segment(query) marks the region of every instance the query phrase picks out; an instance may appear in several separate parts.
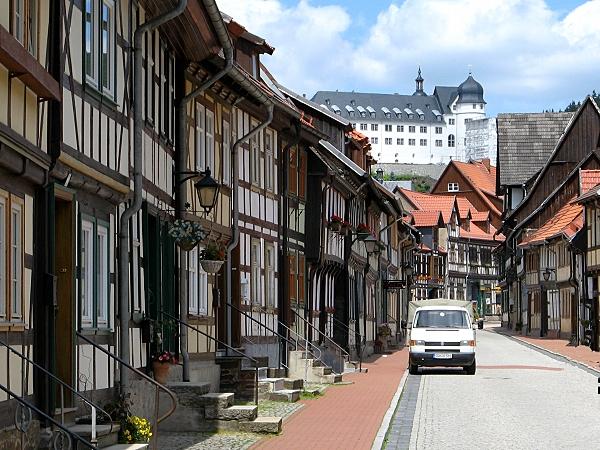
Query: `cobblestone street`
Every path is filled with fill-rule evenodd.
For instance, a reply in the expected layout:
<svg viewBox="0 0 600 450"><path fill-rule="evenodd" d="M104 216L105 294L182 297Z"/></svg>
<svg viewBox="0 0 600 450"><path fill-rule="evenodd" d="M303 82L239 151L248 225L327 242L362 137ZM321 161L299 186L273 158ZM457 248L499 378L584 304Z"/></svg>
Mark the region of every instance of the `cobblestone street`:
<svg viewBox="0 0 600 450"><path fill-rule="evenodd" d="M590 443L600 440L600 422L596 420L600 405L600 398L597 394L597 376L563 360L539 352L502 335L489 331L480 331L478 335L477 361L478 365L476 376L469 376L459 369L420 369L419 375L409 375L398 407L389 428L385 448L390 449L538 449L542 448L559 449L590 448ZM572 433L575 428L585 432Z"/></svg>

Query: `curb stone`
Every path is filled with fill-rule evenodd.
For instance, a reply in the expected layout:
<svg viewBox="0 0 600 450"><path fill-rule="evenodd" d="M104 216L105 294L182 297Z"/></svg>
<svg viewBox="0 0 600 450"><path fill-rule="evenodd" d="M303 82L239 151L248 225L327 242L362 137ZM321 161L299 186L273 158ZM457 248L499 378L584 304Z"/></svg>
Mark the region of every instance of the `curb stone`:
<svg viewBox="0 0 600 450"><path fill-rule="evenodd" d="M595 368L569 357L529 342L523 340L518 337L509 334L502 331L493 331L493 332L504 336L512 340L537 351L553 358L554 359L561 360L566 362L596 376L600 376L600 369Z"/></svg>
<svg viewBox="0 0 600 450"><path fill-rule="evenodd" d="M404 374L399 383L397 390L392 399L389 407L385 414L372 446L370 450L379 450L383 448L383 444L389 427L395 411L398 405L400 398L408 377L408 370L405 370Z"/></svg>

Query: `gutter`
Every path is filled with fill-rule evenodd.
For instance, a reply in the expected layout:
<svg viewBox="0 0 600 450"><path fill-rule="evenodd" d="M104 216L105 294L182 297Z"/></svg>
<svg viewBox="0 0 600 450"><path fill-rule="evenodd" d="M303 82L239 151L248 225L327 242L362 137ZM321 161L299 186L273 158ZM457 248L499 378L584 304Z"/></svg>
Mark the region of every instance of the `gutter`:
<svg viewBox="0 0 600 450"><path fill-rule="evenodd" d="M267 107L268 115L267 119L236 141L232 148L232 232L232 237L227 249L226 264L227 275L226 282L226 301L232 304L232 280L233 276L232 259L232 253L239 243L239 184L239 159L238 152L239 148L243 142L250 139L257 134L271 123L273 119L274 105L273 101L255 87L249 89L252 94L257 96L257 99ZM227 345L232 346L232 315L231 308L226 308ZM245 84L252 86L250 82L243 77L243 87L246 88ZM238 72L234 70L230 74L235 74ZM256 90L259 94L255 94ZM242 84L242 79L239 83Z"/></svg>
<svg viewBox="0 0 600 450"><path fill-rule="evenodd" d="M218 72L191 92L180 99L177 104L176 109L177 119L176 156L176 216L181 219L184 215L186 210L187 194L184 183L186 176L183 172L187 170L186 164L189 148L186 133L188 122L187 108L191 102L224 76L230 72L233 67L234 57L234 50L220 12L214 0L202 0L224 51L226 63L223 69ZM179 278L180 308L179 317L181 322L179 327L180 341L180 351L183 368L183 382L190 382L189 355L187 345L188 334L187 319L189 304L189 299L187 293L187 254L180 253ZM207 168L199 168L203 170Z"/></svg>
<svg viewBox="0 0 600 450"><path fill-rule="evenodd" d="M130 361L129 340L130 295L128 280L129 266L129 221L142 207L143 134L142 101L142 90L143 86L142 73L142 41L145 33L173 19L183 13L187 5L187 0L179 0L177 6L172 10L151 20L146 22L137 28L134 33L134 44L133 48L134 56L134 79L133 83L134 93L134 107L133 168L134 187L133 192L133 202L123 212L119 221L118 244L118 280L119 306L119 357L125 361ZM123 393L128 385L129 371L124 365L120 365L120 388Z"/></svg>

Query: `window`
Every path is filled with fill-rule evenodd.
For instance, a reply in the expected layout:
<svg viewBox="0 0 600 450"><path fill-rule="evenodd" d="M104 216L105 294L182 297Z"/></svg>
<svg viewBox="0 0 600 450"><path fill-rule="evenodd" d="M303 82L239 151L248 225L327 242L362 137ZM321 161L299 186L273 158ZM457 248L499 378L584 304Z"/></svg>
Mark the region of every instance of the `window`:
<svg viewBox="0 0 600 450"><path fill-rule="evenodd" d="M215 128L214 112L206 108L206 129L205 127L206 135L206 154L205 169L210 168L214 173L215 167L215 142L214 138Z"/></svg>
<svg viewBox="0 0 600 450"><path fill-rule="evenodd" d="M385 131L388 132L392 132L392 125L390 124L386 124L385 127Z"/></svg>
<svg viewBox="0 0 600 450"><path fill-rule="evenodd" d="M81 328L106 328L110 326L108 318L110 287L109 264L109 254L110 248L108 223L86 215L82 215L80 224L79 263L79 287Z"/></svg>
<svg viewBox="0 0 600 450"><path fill-rule="evenodd" d="M404 145L404 138L397 138L397 145Z"/></svg>
<svg viewBox="0 0 600 450"><path fill-rule="evenodd" d="M297 275L298 289L297 293L299 294L297 299L299 304L304 304L305 296L304 274L305 268L305 260L304 255L299 254L298 257Z"/></svg>
<svg viewBox="0 0 600 450"><path fill-rule="evenodd" d="M223 121L223 179L223 183L228 185L230 183L231 171L231 134L230 125L228 121Z"/></svg>
<svg viewBox="0 0 600 450"><path fill-rule="evenodd" d="M437 127L436 125L435 130L435 134L442 134L442 127Z"/></svg>
<svg viewBox="0 0 600 450"><path fill-rule="evenodd" d="M196 103L196 120L195 139L196 161L196 170L202 171L206 169L206 147L205 124L206 108L201 103Z"/></svg>
<svg viewBox="0 0 600 450"><path fill-rule="evenodd" d="M411 146L415 146L416 144L416 139L409 139L408 141L408 145Z"/></svg>
<svg viewBox="0 0 600 450"><path fill-rule="evenodd" d="M455 120L454 118L450 118L448 123L450 124L448 125L455 125Z"/></svg>
<svg viewBox="0 0 600 450"><path fill-rule="evenodd" d="M415 133L416 129L416 127L414 126L409 126L409 133Z"/></svg>
<svg viewBox="0 0 600 450"><path fill-rule="evenodd" d="M152 124L154 123L155 113L155 84L154 80L155 68L155 54L156 48L155 31L146 33L145 44L145 52L146 66L144 83L145 81L145 102L146 120Z"/></svg>
<svg viewBox="0 0 600 450"><path fill-rule="evenodd" d="M208 315L208 276L199 263L199 251L203 248L196 247L187 253L188 260L187 265L188 291L188 313L192 315Z"/></svg>
<svg viewBox="0 0 600 450"><path fill-rule="evenodd" d="M464 121L465 124L470 122L473 120L470 118L466 118Z"/></svg>
<svg viewBox="0 0 600 450"><path fill-rule="evenodd" d="M438 147L442 147L443 145L443 141L441 140L435 140L435 146Z"/></svg>
<svg viewBox="0 0 600 450"><path fill-rule="evenodd" d="M476 109L477 107L477 105L476 104L472 104L473 109Z"/></svg>
<svg viewBox="0 0 600 450"><path fill-rule="evenodd" d="M161 65L160 69L161 73L162 93L162 101L161 132L168 140L173 141L174 133L174 103L173 105L174 94L175 60L173 55L168 52L167 47L163 45L161 53Z"/></svg>
<svg viewBox="0 0 600 450"><path fill-rule="evenodd" d="M378 124L371 124L371 131L378 131Z"/></svg>
<svg viewBox="0 0 600 450"><path fill-rule="evenodd" d="M459 190L459 184L455 182L450 182L452 183L448 183L448 192L458 192Z"/></svg>
<svg viewBox="0 0 600 450"><path fill-rule="evenodd" d="M360 126L360 130L363 131L367 131L368 127L368 124L364 123L361 123Z"/></svg>
<svg viewBox="0 0 600 450"><path fill-rule="evenodd" d="M253 304L261 304L260 277L260 241L252 239L251 243L250 254L250 263L251 300Z"/></svg>
<svg viewBox="0 0 600 450"><path fill-rule="evenodd" d="M294 252L288 255L289 273L289 298L291 302L296 302L297 300L297 259Z"/></svg>
<svg viewBox="0 0 600 450"><path fill-rule="evenodd" d="M273 190L274 184L274 160L273 156L274 152L274 137L272 131L268 130L265 134L265 189L269 190Z"/></svg>
<svg viewBox="0 0 600 450"><path fill-rule="evenodd" d="M425 116L423 115L419 115L420 120L424 120L425 118Z"/></svg>
<svg viewBox="0 0 600 450"><path fill-rule="evenodd" d="M352 123L352 125L351 123L352 129L356 130L356 123ZM351 115L352 117L354 113L352 111Z"/></svg>
<svg viewBox="0 0 600 450"><path fill-rule="evenodd" d="M427 139L420 139L420 146L427 146Z"/></svg>
<svg viewBox="0 0 600 450"><path fill-rule="evenodd" d="M388 145L392 145L392 138L385 138L385 144Z"/></svg>
<svg viewBox="0 0 600 450"><path fill-rule="evenodd" d="M479 109L483 109L483 104L479 104Z"/></svg>
<svg viewBox="0 0 600 450"><path fill-rule="evenodd" d="M85 46L86 78L89 84L101 91L112 96L114 92L114 83L115 41L115 7L114 0L86 0L84 25L85 27Z"/></svg>
<svg viewBox="0 0 600 450"><path fill-rule="evenodd" d="M402 125L398 125L397 128L397 132L404 132L404 126Z"/></svg>
<svg viewBox="0 0 600 450"><path fill-rule="evenodd" d="M272 307L276 307L275 300L276 302L275 289L275 252L273 244L269 243L265 243L265 286L266 306Z"/></svg>
<svg viewBox="0 0 600 450"><path fill-rule="evenodd" d="M421 126L420 129L420 133L427 133L427 127L425 126Z"/></svg>
<svg viewBox="0 0 600 450"><path fill-rule="evenodd" d="M13 0L12 5L12 14L13 18L12 27L12 34L32 55L36 56L37 52L37 0Z"/></svg>
<svg viewBox="0 0 600 450"><path fill-rule="evenodd" d="M298 190L298 195L300 199L305 199L306 191L307 164L307 155L305 150L299 150L299 157Z"/></svg>
<svg viewBox="0 0 600 450"><path fill-rule="evenodd" d="M448 147L455 147L455 138L453 134L450 134L448 137Z"/></svg>
<svg viewBox="0 0 600 450"><path fill-rule="evenodd" d="M372 137L371 140L372 143L374 144L378 144L378 137Z"/></svg>
<svg viewBox="0 0 600 450"><path fill-rule="evenodd" d="M252 184L259 185L261 176L260 165L260 156L259 137L255 134L250 140L249 144L250 146L250 180ZM250 125L253 129L258 124L254 123ZM262 132L260 132L258 136L262 136Z"/></svg>

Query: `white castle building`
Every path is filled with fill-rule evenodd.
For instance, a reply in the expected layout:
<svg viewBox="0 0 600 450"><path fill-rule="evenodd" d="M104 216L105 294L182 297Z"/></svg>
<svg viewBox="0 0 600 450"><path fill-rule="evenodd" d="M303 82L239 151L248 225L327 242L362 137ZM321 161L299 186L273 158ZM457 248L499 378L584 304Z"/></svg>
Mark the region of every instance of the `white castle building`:
<svg viewBox="0 0 600 450"><path fill-rule="evenodd" d="M369 137L372 147L372 154L379 163L413 163L417 164L440 163L447 163L451 160L466 161L466 122L485 118L485 104L482 86L469 74L468 78L457 87L436 86L431 96L424 91L424 81L419 68L416 80L416 90L412 95L386 94L331 91L318 91L311 100L349 120L357 130Z"/></svg>

